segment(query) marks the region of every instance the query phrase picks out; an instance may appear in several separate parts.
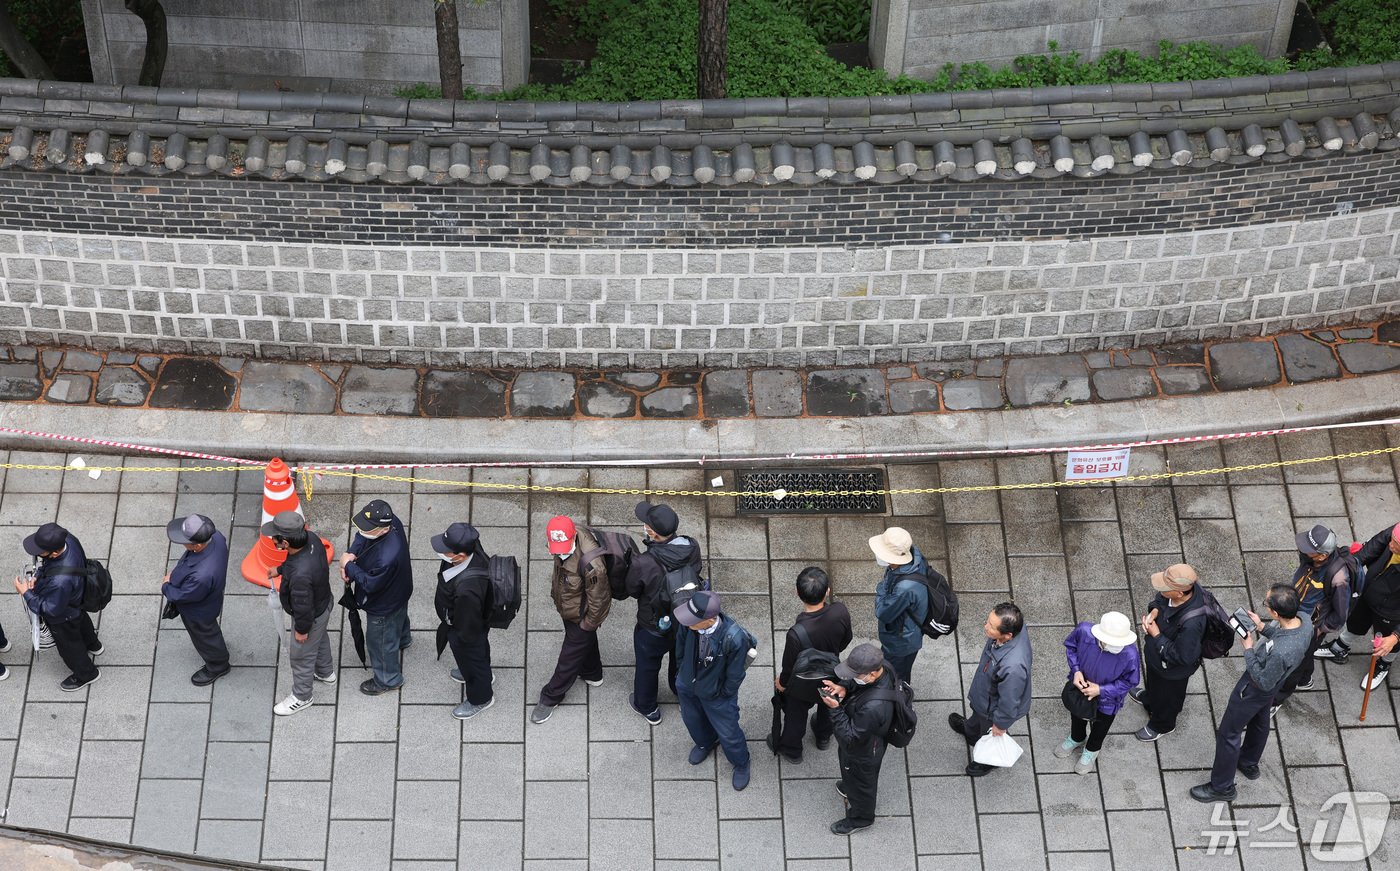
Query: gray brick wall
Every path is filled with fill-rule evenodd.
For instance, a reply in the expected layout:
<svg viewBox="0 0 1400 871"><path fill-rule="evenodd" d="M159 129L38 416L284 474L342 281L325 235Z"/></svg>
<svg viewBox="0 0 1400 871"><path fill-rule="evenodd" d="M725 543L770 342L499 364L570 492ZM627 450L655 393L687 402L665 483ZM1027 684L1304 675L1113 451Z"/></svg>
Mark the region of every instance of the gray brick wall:
<svg viewBox="0 0 1400 871"><path fill-rule="evenodd" d="M0 231L0 341L285 358L504 366L794 366L944 360L1126 347L1259 334L1378 318L1400 310L1400 207L1313 220L1137 237L834 249L584 250L445 248L118 238L39 232Z"/></svg>

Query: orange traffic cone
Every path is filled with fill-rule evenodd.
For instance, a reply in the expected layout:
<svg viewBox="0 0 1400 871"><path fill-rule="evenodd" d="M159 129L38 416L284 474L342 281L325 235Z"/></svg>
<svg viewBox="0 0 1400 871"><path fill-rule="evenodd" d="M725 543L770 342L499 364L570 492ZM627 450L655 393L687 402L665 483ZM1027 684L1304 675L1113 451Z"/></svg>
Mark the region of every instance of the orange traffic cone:
<svg viewBox="0 0 1400 871"><path fill-rule="evenodd" d="M289 469L280 458L274 458L268 465L265 474L261 524L266 524L279 512L290 511L302 514ZM267 569L283 564L286 558L286 553L277 549L269 536L261 536L244 560L241 569L246 581L276 590L281 577L268 580ZM333 558L333 547L327 539L321 538L327 553L328 561Z"/></svg>

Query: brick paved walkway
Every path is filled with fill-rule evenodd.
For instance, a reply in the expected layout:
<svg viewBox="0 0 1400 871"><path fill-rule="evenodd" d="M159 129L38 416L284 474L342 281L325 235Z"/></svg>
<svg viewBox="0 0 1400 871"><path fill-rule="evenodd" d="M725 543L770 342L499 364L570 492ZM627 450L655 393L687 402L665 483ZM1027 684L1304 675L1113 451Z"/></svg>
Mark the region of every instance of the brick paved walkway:
<svg viewBox="0 0 1400 871"><path fill-rule="evenodd" d="M209 690L190 686L197 660L182 629L159 621L164 521L176 513L207 512L230 534L235 565L249 548L260 507L260 472L102 475L9 470L0 499L0 551L19 566L19 540L38 523L55 518L80 536L90 555L109 558L119 592L103 616L102 680L77 695L57 691L64 669L51 651L34 661L21 643L1 658L14 672L0 687L0 789L7 789L8 822L209 855L332 871L379 869L853 869L960 871L1363 868L1320 861L1306 846L1322 801L1343 789L1397 791L1400 775L1394 683L1372 697L1367 723L1358 725L1360 663L1318 669L1318 690L1299 694L1280 715L1259 782L1243 782L1232 816L1216 817L1185 794L1211 762L1213 724L1242 665L1239 656L1210 663L1196 681L1179 731L1154 746L1132 740L1143 714L1132 705L1120 716L1095 773L1082 778L1049 752L1065 735L1062 640L1072 623L1146 600L1148 572L1183 559L1195 564L1225 604L1258 603L1262 588L1291 574L1293 530L1321 520L1344 538L1369 535L1400 518L1397 455L1178 480L1171 484L894 497L888 518L737 518L732 499L675 499L684 529L701 537L728 610L761 637L760 659L743 688L744 724L754 749L754 782L742 795L731 791L727 763L685 764L689 740L664 689L664 723L654 730L626 708L633 606L620 602L601 633L607 680L599 689L576 688L546 725L530 725L525 718L553 664L561 634L548 594L543 524L556 511L632 529L632 497L476 494L440 486L322 480L307 508L312 527L343 545L352 506L375 495L388 499L409 525L415 556L432 556L426 539L455 520L471 517L490 549L529 557L528 607L511 630L493 635L499 705L465 725L448 716L461 691L432 655L431 561L416 561L415 632L403 693L370 699L356 690L362 671L345 667L337 687L318 686L315 706L286 720L270 713L290 684L259 589L231 577L224 619L236 670ZM790 581L805 563L825 564L856 619L858 639L871 637L875 568L864 541L887 524L902 524L962 593L964 620L956 638L927 646L915 670L922 727L911 749L886 756L877 828L847 839L825 830L843 811L834 789L835 753L809 750L802 766L779 765L764 750L773 647L797 610ZM1019 766L974 782L961 774L966 752L942 721L961 706L969 669L981 647L978 616L1010 594L1026 609L1037 662L1033 713L1013 730L1030 752ZM1400 430L1352 429L1244 442L1137 451L1132 471L1205 468L1400 444ZM1055 473L1050 457L890 467L891 487L1046 481ZM622 487L704 487L699 471L480 471L480 480ZM1208 831L1227 831L1232 822L1252 826L1242 853L1210 855ZM1400 825L1391 825L1369 868L1391 868L1400 860ZM13 597L0 616L11 637L21 638L20 607ZM1301 837L1271 824L1281 805L1293 809ZM58 462L64 456L14 453L10 462ZM346 637L339 661L354 660Z"/></svg>

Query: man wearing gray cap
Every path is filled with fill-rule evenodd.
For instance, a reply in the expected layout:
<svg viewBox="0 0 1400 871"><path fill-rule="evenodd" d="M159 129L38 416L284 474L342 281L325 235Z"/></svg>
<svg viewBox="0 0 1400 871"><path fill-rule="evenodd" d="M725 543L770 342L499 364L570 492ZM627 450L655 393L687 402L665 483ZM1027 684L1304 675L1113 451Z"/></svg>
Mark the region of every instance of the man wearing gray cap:
<svg viewBox="0 0 1400 871"><path fill-rule="evenodd" d="M879 773L887 747L887 739L894 713L894 702L873 691L893 692L897 686L895 670L886 662L882 649L867 642L855 647L843 662L834 667L839 682L825 681L820 700L830 711L837 744L841 778L835 787L847 804L847 815L830 826L832 833L844 835L870 826L874 823Z"/></svg>
<svg viewBox="0 0 1400 871"><path fill-rule="evenodd" d="M734 790L744 790L750 782L750 754L739 720L738 694L756 639L721 609L719 595L708 591L698 591L672 610L676 621L687 630L678 632L674 654L678 669L676 687L682 718L695 744L689 755L690 765L699 765L707 759L717 744L733 766L732 783Z"/></svg>
<svg viewBox="0 0 1400 871"><path fill-rule="evenodd" d="M294 633L289 653L292 676L292 693L274 707L274 714L281 716L291 715L311 705L315 681L335 683L337 675L327 629L334 605L329 583L329 562L325 547L320 538L308 530L302 516L296 511L282 511L261 527L261 534L271 538L276 548L289 554L283 564L268 568L268 579L282 577L278 588L279 598L284 611L293 617Z"/></svg>
<svg viewBox="0 0 1400 871"><path fill-rule="evenodd" d="M230 670L229 653L218 622L225 590L228 560L228 542L210 518L196 513L186 517L173 519L167 525L167 536L171 542L182 545L185 551L173 569L163 578L161 590L165 598L178 613L194 647L205 663L190 679L195 686L208 686Z"/></svg>

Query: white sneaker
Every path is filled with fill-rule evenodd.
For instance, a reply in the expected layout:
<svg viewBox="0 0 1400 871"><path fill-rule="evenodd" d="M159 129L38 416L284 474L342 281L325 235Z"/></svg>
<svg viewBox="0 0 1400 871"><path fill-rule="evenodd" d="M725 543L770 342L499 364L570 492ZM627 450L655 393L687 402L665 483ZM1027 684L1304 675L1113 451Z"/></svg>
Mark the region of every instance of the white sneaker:
<svg viewBox="0 0 1400 871"><path fill-rule="evenodd" d="M600 678L595 680L585 679L583 680L588 686L595 687L602 685L604 679Z"/></svg>
<svg viewBox="0 0 1400 871"><path fill-rule="evenodd" d="M1360 687L1364 690L1368 689L1368 679L1369 681L1369 689L1374 690L1384 683L1390 670L1391 664L1382 660L1377 660L1374 672L1374 676L1370 677L1363 675L1360 682Z"/></svg>
<svg viewBox="0 0 1400 871"><path fill-rule="evenodd" d="M0 681L6 680L10 675L10 670L2 664L0 664Z"/></svg>
<svg viewBox="0 0 1400 871"><path fill-rule="evenodd" d="M312 705L312 700L303 700L298 698L294 695L290 695L285 699L274 706L273 711L275 715L282 716L288 716Z"/></svg>
<svg viewBox="0 0 1400 871"><path fill-rule="evenodd" d="M12 647L12 643L8 638L4 645L0 647L0 652L9 652Z"/></svg>
<svg viewBox="0 0 1400 871"><path fill-rule="evenodd" d="M334 671L326 676L318 675L314 675L314 679L317 681L329 684L335 684L338 678L338 673Z"/></svg>

